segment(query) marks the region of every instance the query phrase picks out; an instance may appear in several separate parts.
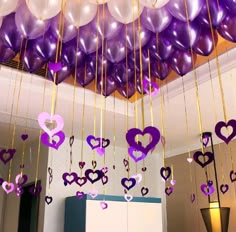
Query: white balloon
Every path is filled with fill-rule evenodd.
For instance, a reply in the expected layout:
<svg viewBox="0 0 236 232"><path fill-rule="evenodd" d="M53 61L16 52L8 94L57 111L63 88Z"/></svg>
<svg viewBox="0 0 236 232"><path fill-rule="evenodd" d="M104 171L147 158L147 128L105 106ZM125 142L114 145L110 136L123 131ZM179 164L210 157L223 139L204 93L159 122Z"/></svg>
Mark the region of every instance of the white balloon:
<svg viewBox="0 0 236 232"><path fill-rule="evenodd" d="M18 4L18 0L0 0L0 16L5 16L15 11L16 8Z"/></svg>
<svg viewBox="0 0 236 232"><path fill-rule="evenodd" d="M49 19L55 16L61 11L62 5L62 0L26 0L26 3L31 13L36 17L41 20L44 20Z"/></svg>
<svg viewBox="0 0 236 232"><path fill-rule="evenodd" d="M111 15L118 21L123 23L126 24L130 23L134 21L139 17L143 10L143 5L139 4L139 0L110 0L107 5Z"/></svg>
<svg viewBox="0 0 236 232"><path fill-rule="evenodd" d="M89 0L89 2L96 4L104 4L108 2L109 1L111 0Z"/></svg>
<svg viewBox="0 0 236 232"><path fill-rule="evenodd" d="M97 11L97 5L92 3L88 2L88 0L67 0L65 5L64 12L65 18L72 24L77 27L83 26L87 24L93 20L96 15Z"/></svg>
<svg viewBox="0 0 236 232"><path fill-rule="evenodd" d="M145 6L145 7L154 8L160 8L166 5L170 0L140 0L141 4Z"/></svg>

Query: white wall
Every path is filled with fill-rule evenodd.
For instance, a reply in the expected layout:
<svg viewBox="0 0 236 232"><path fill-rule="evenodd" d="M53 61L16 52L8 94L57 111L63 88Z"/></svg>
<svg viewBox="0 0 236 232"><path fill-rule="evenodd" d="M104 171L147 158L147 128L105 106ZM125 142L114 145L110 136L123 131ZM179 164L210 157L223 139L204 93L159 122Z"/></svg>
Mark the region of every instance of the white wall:
<svg viewBox="0 0 236 232"><path fill-rule="evenodd" d="M127 176L123 163L123 159L127 157L127 148L116 147L115 162L114 160L112 144L107 149L106 153L105 166L103 157L95 155L95 159L97 162L97 169L106 166L109 168L108 174L109 178L109 182L104 188L101 182L93 184L87 182L86 185L81 188L76 184L69 185L65 187L62 178L62 174L69 171L69 151L68 138L58 151L54 151L50 154L49 163L50 164L51 157L53 157L52 165L54 178L49 192L48 186L46 192L53 197L53 203L48 206L45 206L44 231L47 232L64 232L64 206L66 197L75 195L76 191L83 191L87 193L90 190L97 189L100 195L104 193L108 195L117 195L121 196L124 195L123 188L120 183L122 178ZM158 175L161 163L158 154L153 153L146 158L145 162L145 166L147 166L146 177L146 185L150 191L147 197L161 197L162 189L160 179ZM73 147L73 164L72 171L76 172L80 174L78 163L81 159L81 141L75 140ZM84 143L84 160L86 163L83 173L87 169L92 167L91 162L93 159L93 153L85 141ZM130 191L133 196L141 196L140 190L143 185L143 180L141 184ZM131 166L130 175L136 174L134 161L130 161ZM142 167L142 161L137 167L138 173L142 173L141 169ZM114 163L116 167L116 170L111 169Z"/></svg>
<svg viewBox="0 0 236 232"><path fill-rule="evenodd" d="M7 195L6 200L4 227L3 232L18 232L18 220L19 214L20 200L14 192ZM39 215L38 224L38 232L43 232L44 214L44 208L45 202L44 204L45 189L46 183L45 181L47 173L48 150L45 146L41 146L40 159L39 170L39 174L38 179L41 180L42 190L40 197ZM35 181L36 160L37 158L38 140L26 146L25 162L25 166L24 171L28 176L28 182L26 183L31 183ZM21 148L19 148L13 160L12 173L11 181L15 183L15 179L16 175L20 173L20 169L19 167L21 159ZM4 194L2 187L0 191L0 196ZM30 156L30 146L32 153Z"/></svg>

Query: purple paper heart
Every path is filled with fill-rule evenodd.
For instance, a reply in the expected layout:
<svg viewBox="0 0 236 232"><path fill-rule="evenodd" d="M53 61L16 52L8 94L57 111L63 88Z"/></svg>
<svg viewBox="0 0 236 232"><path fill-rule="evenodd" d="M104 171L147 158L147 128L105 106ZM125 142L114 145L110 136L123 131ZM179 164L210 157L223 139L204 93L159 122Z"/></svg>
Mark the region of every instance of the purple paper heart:
<svg viewBox="0 0 236 232"><path fill-rule="evenodd" d="M195 194L191 194L191 202L193 203L194 202L196 198Z"/></svg>
<svg viewBox="0 0 236 232"><path fill-rule="evenodd" d="M133 147L135 150L140 151L145 154L147 155L149 151L157 145L160 139L160 133L158 129L154 127L150 126L147 126L142 132L141 130L137 128L133 128L129 130L128 131L126 134L126 139L130 147ZM139 135L145 136L143 135L148 134L152 136L152 141L145 147L144 148L142 144L140 141L136 141L136 136Z"/></svg>
<svg viewBox="0 0 236 232"><path fill-rule="evenodd" d="M56 137L60 139L56 142L55 140L52 140L51 144L49 141L50 141L50 137L49 136L46 132L41 135L41 140L44 145L48 147L54 148L54 149L58 150L61 145L62 145L65 140L65 135L63 131L60 131L58 132L52 136L52 139Z"/></svg>
<svg viewBox="0 0 236 232"><path fill-rule="evenodd" d="M147 187L142 187L141 192L142 196L144 196L148 194L149 190Z"/></svg>
<svg viewBox="0 0 236 232"><path fill-rule="evenodd" d="M97 148L96 149L97 153L101 156L103 156L105 153L105 148L99 147Z"/></svg>
<svg viewBox="0 0 236 232"><path fill-rule="evenodd" d="M236 180L236 172L233 171L235 170L231 170L230 174L230 178L231 182L235 182Z"/></svg>
<svg viewBox="0 0 236 232"><path fill-rule="evenodd" d="M102 138L102 148L105 148L109 146L110 144L110 140L108 139Z"/></svg>
<svg viewBox="0 0 236 232"><path fill-rule="evenodd" d="M99 148L99 147L104 148L106 148L108 145L109 147L110 141L109 139L99 138L94 137L96 136L90 135L89 135L86 140L89 145L93 150Z"/></svg>
<svg viewBox="0 0 236 232"><path fill-rule="evenodd" d="M212 180L208 180L208 181L207 185L210 186L214 185L213 184L213 181Z"/></svg>
<svg viewBox="0 0 236 232"><path fill-rule="evenodd" d="M173 192L174 188L172 187L168 187L164 189L166 190L165 191L166 195L170 196Z"/></svg>
<svg viewBox="0 0 236 232"><path fill-rule="evenodd" d="M42 186L39 184L35 186L32 186L29 190L29 191L32 195L36 196L40 194L42 190Z"/></svg>
<svg viewBox="0 0 236 232"><path fill-rule="evenodd" d="M100 207L101 205L102 210L104 210L108 208L108 203L105 202L105 201L101 201L103 202L100 202Z"/></svg>
<svg viewBox="0 0 236 232"><path fill-rule="evenodd" d="M85 195L84 192L78 191L76 193L76 197L80 200L84 198Z"/></svg>
<svg viewBox="0 0 236 232"><path fill-rule="evenodd" d="M79 164L80 169L83 169L85 165L85 162L80 161Z"/></svg>
<svg viewBox="0 0 236 232"><path fill-rule="evenodd" d="M123 159L123 163L125 167L129 166L129 161L125 159Z"/></svg>
<svg viewBox="0 0 236 232"><path fill-rule="evenodd" d="M86 177L85 177L78 177L76 181L76 182L81 188L85 183L86 185L87 179Z"/></svg>
<svg viewBox="0 0 236 232"><path fill-rule="evenodd" d="M146 158L147 155L144 153L140 151L138 151L134 148L133 147L129 147L128 150L128 152L131 158L136 162L138 162ZM137 156L137 152L139 155L140 156Z"/></svg>
<svg viewBox="0 0 236 232"><path fill-rule="evenodd" d="M210 137L208 135L204 135L202 139L202 143L204 147L208 147L207 146L210 140Z"/></svg>
<svg viewBox="0 0 236 232"><path fill-rule="evenodd" d="M98 190L97 190L93 189L95 190L90 190L88 194L94 199L95 198L98 196Z"/></svg>
<svg viewBox="0 0 236 232"><path fill-rule="evenodd" d="M97 163L94 159L92 162L92 167L95 169L97 165Z"/></svg>
<svg viewBox="0 0 236 232"><path fill-rule="evenodd" d="M133 197L132 195L125 194L124 199L128 202L132 201Z"/></svg>
<svg viewBox="0 0 236 232"><path fill-rule="evenodd" d="M166 181L167 181L171 174L171 168L169 167L164 168L166 167L162 167L160 170L160 174L162 178Z"/></svg>
<svg viewBox="0 0 236 232"><path fill-rule="evenodd" d="M23 141L27 140L28 136L28 134L23 134L22 133L21 138Z"/></svg>
<svg viewBox="0 0 236 232"><path fill-rule="evenodd" d="M205 184L202 184L201 187L201 191L207 196L213 194L215 190L214 189L213 185L210 186Z"/></svg>
<svg viewBox="0 0 236 232"><path fill-rule="evenodd" d="M78 178L77 173L73 172L71 173L65 172L62 176L64 183L72 185L70 184L72 184L74 181L75 183Z"/></svg>
<svg viewBox="0 0 236 232"><path fill-rule="evenodd" d="M121 182L122 186L128 190L132 189L136 184L136 179L134 178L122 178Z"/></svg>
<svg viewBox="0 0 236 232"><path fill-rule="evenodd" d="M62 63L60 62L55 63L51 62L48 63L48 68L55 73L56 73L62 69Z"/></svg>
<svg viewBox="0 0 236 232"><path fill-rule="evenodd" d="M193 157L196 163L197 163L203 168L209 164L214 160L214 154L211 152L207 152L203 154L201 151L198 151L194 153ZM200 157L203 157L203 161L199 160ZM204 159L207 157L207 160Z"/></svg>
<svg viewBox="0 0 236 232"><path fill-rule="evenodd" d="M15 192L17 196L17 197L21 197L24 192L24 189L21 187L17 187L15 191Z"/></svg>
<svg viewBox="0 0 236 232"><path fill-rule="evenodd" d="M6 181L5 180L2 184L2 187L4 191L8 194L14 191L15 187L14 184Z"/></svg>
<svg viewBox="0 0 236 232"><path fill-rule="evenodd" d="M5 165L12 159L16 152L16 149L10 149L6 150L4 149L0 151L0 159L4 164Z"/></svg>
<svg viewBox="0 0 236 232"><path fill-rule="evenodd" d="M101 179L102 181L103 186L104 185L108 183L108 176L103 175Z"/></svg>
<svg viewBox="0 0 236 232"><path fill-rule="evenodd" d="M51 196L45 196L45 202L49 205L52 203L53 199Z"/></svg>
<svg viewBox="0 0 236 232"><path fill-rule="evenodd" d="M103 173L99 170L97 170L93 171L92 169L88 169L85 171L85 175L88 181L89 180L92 184L98 181L103 177Z"/></svg>
<svg viewBox="0 0 236 232"><path fill-rule="evenodd" d="M105 174L108 172L108 167L104 167L100 170Z"/></svg>
<svg viewBox="0 0 236 232"><path fill-rule="evenodd" d="M28 180L28 176L26 175L18 174L15 179L16 184L18 187L22 187L27 181Z"/></svg>
<svg viewBox="0 0 236 232"><path fill-rule="evenodd" d="M236 120L232 119L233 120L229 120L228 123L226 123L222 121L218 122L215 127L215 132L217 136L227 144L236 136ZM221 130L222 128L226 127L225 128L229 127L233 127L231 128L233 129L231 134L227 137L223 135L222 136Z"/></svg>
<svg viewBox="0 0 236 232"><path fill-rule="evenodd" d="M220 190L224 195L229 189L229 185L227 184L223 184L220 186Z"/></svg>

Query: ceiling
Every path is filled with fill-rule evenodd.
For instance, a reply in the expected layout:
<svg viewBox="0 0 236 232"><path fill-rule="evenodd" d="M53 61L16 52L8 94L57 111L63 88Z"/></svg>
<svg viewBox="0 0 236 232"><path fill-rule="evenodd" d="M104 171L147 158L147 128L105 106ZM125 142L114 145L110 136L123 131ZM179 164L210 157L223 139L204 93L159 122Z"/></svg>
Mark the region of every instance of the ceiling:
<svg viewBox="0 0 236 232"><path fill-rule="evenodd" d="M214 131L214 126L217 120L223 120L221 97L217 75L216 60L210 61L211 75L209 72L209 67L208 63L197 68L195 72L192 72L184 76L185 93L189 135L187 137L185 106L182 82L182 78L180 77L160 88L165 97L164 108L164 125L161 125L160 94L153 98L154 123L162 132L162 127L165 127L164 133L167 143L167 148L166 155L169 156L180 154L200 147L199 137L200 131L199 129L194 80L195 73L198 79L201 109L202 123L204 131ZM135 127L136 120L141 128L142 114L140 111L142 104L141 98L137 103L128 102L112 97L104 98L103 96L97 95L91 91L76 87L75 92L75 99L73 101L74 87L65 83L61 83L57 88L56 114L60 114L64 118L65 124L64 130L67 136L75 135L78 139L82 137L82 128L85 127L85 134L83 138L88 135L94 133L94 125L96 125L95 135L102 136L112 139L114 132L114 125L116 134L116 145L126 147L125 134L127 130L127 119L129 128ZM24 133L28 133L31 140L37 139L39 132L39 127L37 121L38 114L43 111L51 112L51 104L54 84L37 76L17 71L1 65L0 76L1 89L0 94L0 130L2 135L7 135L0 137L0 147L7 147L12 144L13 130L15 126L16 132L14 139L14 146L20 146L21 141L20 135ZM233 60L236 55L236 50L235 48L219 57L220 65L220 71L222 77L226 102L226 109L228 117L231 118L236 114L236 103L231 99L235 99L235 93L236 79L231 77L236 73L236 62ZM145 96L143 100L145 109L145 126L151 125L150 104L150 100L149 96ZM210 76L212 76L212 82L214 89L215 98L212 97L212 92ZM83 98L85 92L85 112L83 118ZM138 118L135 113L135 106L138 106ZM159 145L156 151L161 152L161 146ZM74 105L74 119L72 124L73 107ZM104 127L100 127L101 123L101 114ZM42 105L44 97L45 101L44 108ZM213 109L216 104L216 110Z"/></svg>

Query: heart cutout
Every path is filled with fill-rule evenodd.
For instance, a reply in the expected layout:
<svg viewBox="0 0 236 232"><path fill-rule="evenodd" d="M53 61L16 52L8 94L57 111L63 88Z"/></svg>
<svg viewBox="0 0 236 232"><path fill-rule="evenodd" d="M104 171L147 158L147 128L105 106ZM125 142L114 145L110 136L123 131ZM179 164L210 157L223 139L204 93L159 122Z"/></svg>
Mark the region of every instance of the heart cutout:
<svg viewBox="0 0 236 232"><path fill-rule="evenodd" d="M55 137L59 140L55 141L57 140L52 140L52 142L50 142L50 138L48 134L47 133L43 133L41 136L41 140L44 145L48 147L54 148L54 149L58 150L61 145L62 145L65 140L65 136L64 132L60 131L58 132L51 137L53 138Z"/></svg>
<svg viewBox="0 0 236 232"><path fill-rule="evenodd" d="M84 192L78 191L76 193L76 197L80 200L84 198L85 196Z"/></svg>
<svg viewBox="0 0 236 232"><path fill-rule="evenodd" d="M211 186L204 184L201 185L201 190L204 194L204 195L208 196L214 193L215 189L214 191L214 188L212 184Z"/></svg>
<svg viewBox="0 0 236 232"><path fill-rule="evenodd" d="M24 141L28 139L28 134L22 134L21 137L22 140Z"/></svg>
<svg viewBox="0 0 236 232"><path fill-rule="evenodd" d="M23 188L21 187L17 187L15 191L17 197L21 197L24 192Z"/></svg>
<svg viewBox="0 0 236 232"><path fill-rule="evenodd" d="M176 183L176 180L173 180L173 178L170 182L170 183L173 187Z"/></svg>
<svg viewBox="0 0 236 232"><path fill-rule="evenodd" d="M208 147L207 146L210 140L210 137L208 135L204 135L202 138L202 143L204 147Z"/></svg>
<svg viewBox="0 0 236 232"><path fill-rule="evenodd" d="M105 153L105 149L101 147L97 147L99 148L96 148L96 150L98 154L98 155L103 156Z"/></svg>
<svg viewBox="0 0 236 232"><path fill-rule="evenodd" d="M229 188L229 185L227 184L222 184L220 187L220 191L224 194L228 192Z"/></svg>
<svg viewBox="0 0 236 232"><path fill-rule="evenodd" d="M26 175L18 174L15 179L16 184L18 187L22 187L27 181L28 180L28 176Z"/></svg>
<svg viewBox="0 0 236 232"><path fill-rule="evenodd" d="M232 119L233 120L230 120L226 123L222 121L218 122L215 127L215 132L217 136L227 144L236 136L236 120ZM228 135L226 135L222 134L222 129L224 128L228 129L226 128L231 127L232 132Z"/></svg>
<svg viewBox="0 0 236 232"><path fill-rule="evenodd" d="M79 168L82 169L84 168L85 164L85 162L81 161L79 163Z"/></svg>
<svg viewBox="0 0 236 232"><path fill-rule="evenodd" d="M157 145L160 139L160 133L158 129L154 127L150 126L143 129L145 130L141 131L141 130L137 128L133 128L129 130L128 131L126 134L126 139L130 147L147 155L149 151ZM152 141L145 147L144 148L142 144L140 141L136 141L135 137L140 135L144 136L147 134L152 137Z"/></svg>
<svg viewBox="0 0 236 232"><path fill-rule="evenodd" d="M108 176L103 175L101 179L102 181L103 186L104 185L108 183Z"/></svg>
<svg viewBox="0 0 236 232"><path fill-rule="evenodd" d="M77 173L73 172L71 173L65 172L62 176L64 183L69 184L71 185L72 183L77 181L78 178Z"/></svg>
<svg viewBox="0 0 236 232"><path fill-rule="evenodd" d="M167 181L171 174L171 168L169 167L164 168L166 167L162 167L160 170L160 174L162 178L166 181Z"/></svg>
<svg viewBox="0 0 236 232"><path fill-rule="evenodd" d="M133 147L129 147L128 150L128 152L131 158L136 162L138 162L146 158L147 155L144 153L140 151L138 151L134 148Z"/></svg>
<svg viewBox="0 0 236 232"><path fill-rule="evenodd" d="M148 194L149 190L147 187L142 187L141 192L142 196L144 196Z"/></svg>
<svg viewBox="0 0 236 232"><path fill-rule="evenodd" d="M87 183L87 178L85 177L78 177L76 181L77 184L81 187L85 184Z"/></svg>
<svg viewBox="0 0 236 232"><path fill-rule="evenodd" d="M137 174L130 177L136 179L136 181L138 184L141 183L142 179L142 175L141 174Z"/></svg>
<svg viewBox="0 0 236 232"><path fill-rule="evenodd" d="M230 175L230 179L232 183L236 181L236 172L233 171L235 170L231 170Z"/></svg>
<svg viewBox="0 0 236 232"><path fill-rule="evenodd" d="M108 167L104 167L100 170L105 174L108 172Z"/></svg>
<svg viewBox="0 0 236 232"><path fill-rule="evenodd" d="M3 163L5 165L12 159L16 152L16 149L7 149L9 150L4 149L0 151L0 159Z"/></svg>
<svg viewBox="0 0 236 232"><path fill-rule="evenodd" d="M92 184L98 181L103 177L103 173L99 170L97 170L93 171L92 169L88 169L85 171L85 175L88 181L90 181Z"/></svg>
<svg viewBox="0 0 236 232"><path fill-rule="evenodd" d="M39 126L51 137L56 134L60 131L62 131L63 127L64 127L64 123L63 118L59 115L55 115L51 116L50 114L46 112L43 112L39 114L38 119ZM47 120L48 121L50 122L54 122L56 123L56 127L54 129L50 130L46 125Z"/></svg>
<svg viewBox="0 0 236 232"><path fill-rule="evenodd" d="M125 194L124 197L124 199L128 202L132 201L133 197L133 196L129 194Z"/></svg>
<svg viewBox="0 0 236 232"><path fill-rule="evenodd" d="M88 194L94 199L95 198L98 196L98 190L90 190Z"/></svg>
<svg viewBox="0 0 236 232"><path fill-rule="evenodd" d="M203 153L200 151L198 151L194 153L193 157L196 163L197 163L203 168L209 164L213 161L214 161L214 154L211 152L207 152ZM200 158L203 158L203 160L200 160ZM207 159L207 160L205 159L206 157Z"/></svg>
<svg viewBox="0 0 236 232"><path fill-rule="evenodd" d="M13 183L5 181L2 183L2 187L4 191L8 194L14 191L15 187Z"/></svg>
<svg viewBox="0 0 236 232"><path fill-rule="evenodd" d="M123 163L125 167L129 166L129 161L125 159L123 159Z"/></svg>
<svg viewBox="0 0 236 232"><path fill-rule="evenodd" d="M101 201L103 202L100 202L100 206L102 209L103 210L104 210L108 208L108 203L105 202L105 201Z"/></svg>
<svg viewBox="0 0 236 232"><path fill-rule="evenodd" d="M34 196L36 196L40 194L42 190L42 186L39 184L36 186L32 186L29 190L30 193Z"/></svg>
<svg viewBox="0 0 236 232"><path fill-rule="evenodd" d="M167 187L166 189L165 187L165 192L167 196L170 196L173 192L174 188L172 187Z"/></svg>
<svg viewBox="0 0 236 232"><path fill-rule="evenodd" d="M121 181L122 186L126 189L129 190L133 188L136 184L136 180L133 178L123 178Z"/></svg>
<svg viewBox="0 0 236 232"><path fill-rule="evenodd" d="M51 196L45 196L45 203L46 201L47 205L50 205L52 203L53 199Z"/></svg>

